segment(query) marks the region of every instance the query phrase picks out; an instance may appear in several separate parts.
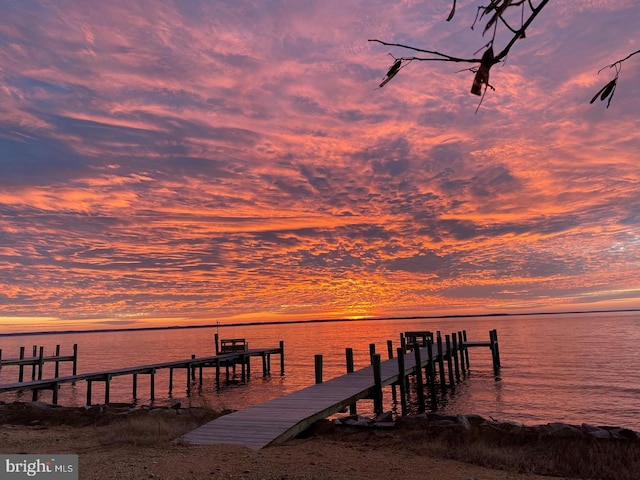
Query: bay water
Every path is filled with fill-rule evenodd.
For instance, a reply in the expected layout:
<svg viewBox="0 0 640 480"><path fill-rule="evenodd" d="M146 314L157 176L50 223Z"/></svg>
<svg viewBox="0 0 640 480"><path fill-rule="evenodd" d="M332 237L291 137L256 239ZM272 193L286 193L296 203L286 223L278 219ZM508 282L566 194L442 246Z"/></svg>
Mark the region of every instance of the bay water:
<svg viewBox="0 0 640 480"><path fill-rule="evenodd" d="M188 397L185 370L175 370L172 395L168 394L168 370L157 371L155 382L155 400L150 402L149 375L138 375L138 399L132 399L132 376L113 377L109 399L113 402L162 405L206 406L216 409L241 409L304 388L314 383L314 355L323 354L324 380L345 374L345 348L353 348L355 369L369 365L369 344L374 343L385 360L388 339L398 348L400 332L420 330L441 331L443 335L466 329L469 341L489 341L489 330L497 328L502 366L496 374L493 369L490 349L470 348L470 370L453 391L438 394L437 411L446 414L474 414L533 425L551 422L621 426L640 431L640 371L637 366L640 355L640 312L617 313L548 314L513 316L492 316L389 320L353 320L349 321L228 326L222 324L208 328L74 333L0 337L3 358L17 357L21 345L30 354L33 345L45 346L45 355L51 355L59 343L63 355L70 354L74 343L78 344L78 374L183 359L215 355L214 333L223 338L246 338L250 348L277 347L282 339L285 347L285 371L281 375L278 355L271 358L271 375L263 377L260 358L253 358L250 381L241 382L238 376L216 389L214 369L204 368L203 387L195 387ZM86 400L86 382L60 385L59 404L83 406ZM5 366L0 371L0 384L17 382L18 366ZM0 394L1 401L31 401L31 392ZM104 383L93 384L93 403L101 403L104 398ZM384 409L397 411L389 386L384 392ZM358 401L359 414L372 414L372 401ZM54 365L46 363L43 378L53 378ZM60 375L71 375L71 363L61 363ZM41 401L51 401L51 391L42 391ZM32 378L29 366L25 371L25 379Z"/></svg>

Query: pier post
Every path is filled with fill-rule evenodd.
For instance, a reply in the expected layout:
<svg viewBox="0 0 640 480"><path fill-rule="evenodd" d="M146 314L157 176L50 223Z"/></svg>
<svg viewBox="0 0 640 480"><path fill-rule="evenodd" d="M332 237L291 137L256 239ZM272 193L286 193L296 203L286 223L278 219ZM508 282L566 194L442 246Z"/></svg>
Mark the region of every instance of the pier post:
<svg viewBox="0 0 640 480"><path fill-rule="evenodd" d="M172 396L173 382L173 373L174 369L170 367L169 372L169 383L168 394L170 398Z"/></svg>
<svg viewBox="0 0 640 480"><path fill-rule="evenodd" d="M92 380L88 379L87 378L86 402L87 407L92 405Z"/></svg>
<svg viewBox="0 0 640 480"><path fill-rule="evenodd" d="M137 385L138 375L137 373L133 373L132 378L132 396L135 402L136 399L137 401ZM171 392L172 376L170 373L169 391L169 395L171 395Z"/></svg>
<svg viewBox="0 0 640 480"><path fill-rule="evenodd" d="M53 405L57 405L58 403L58 397L59 383L57 382L55 382L52 387L52 403Z"/></svg>
<svg viewBox="0 0 640 480"><path fill-rule="evenodd" d="M219 335L220 334L216 333L214 334L215 352L216 356L217 355L220 353L219 344Z"/></svg>
<svg viewBox="0 0 640 480"><path fill-rule="evenodd" d="M353 348L349 347L345 349L346 363L346 373L350 373L354 372L354 363Z"/></svg>
<svg viewBox="0 0 640 480"><path fill-rule="evenodd" d="M387 340L388 358L389 360L393 359L393 347L392 340ZM395 383L391 385L392 389L392 401L395 403L397 400L396 385Z"/></svg>
<svg viewBox="0 0 640 480"><path fill-rule="evenodd" d="M153 401L155 400L155 369L151 369L150 376L150 400Z"/></svg>
<svg viewBox="0 0 640 480"><path fill-rule="evenodd" d="M2 350L0 347L0 372L2 369Z"/></svg>
<svg viewBox="0 0 640 480"><path fill-rule="evenodd" d="M377 354L376 353L376 347L375 343L370 343L369 346L370 359L370 363L374 362L373 361L373 355Z"/></svg>
<svg viewBox="0 0 640 480"><path fill-rule="evenodd" d="M405 351L402 346L397 349L398 367L398 381L400 393L401 413L404 417L407 413L407 403L405 365L404 358L405 360Z"/></svg>
<svg viewBox="0 0 640 480"><path fill-rule="evenodd" d="M35 381L36 375L36 364L34 363L31 364L32 368L32 375L31 380L34 381ZM38 352L37 345L33 345L33 349L32 358L35 358L37 355L37 350Z"/></svg>
<svg viewBox="0 0 640 480"><path fill-rule="evenodd" d="M466 372L467 370L466 364L464 356L464 342L463 338L462 331L458 331L458 344L461 367L462 372Z"/></svg>
<svg viewBox="0 0 640 480"><path fill-rule="evenodd" d="M453 369L452 350L451 341L451 337L447 334L445 337L445 342L447 353L447 364L449 380L449 384L451 388L455 388L455 383Z"/></svg>
<svg viewBox="0 0 640 480"><path fill-rule="evenodd" d="M437 347L438 361L439 369L440 383L443 391L446 387L446 383L444 371L444 360L443 347L442 338L439 330L437 333Z"/></svg>
<svg viewBox="0 0 640 480"><path fill-rule="evenodd" d="M463 330L462 332L464 344L464 354L466 362L467 368L468 371L470 368L470 366L468 348L466 344L467 342L467 334L466 330Z"/></svg>
<svg viewBox="0 0 640 480"><path fill-rule="evenodd" d="M323 358L321 354L316 354L314 358L315 376L315 383L318 384L323 383L323 371L322 373L323 365Z"/></svg>
<svg viewBox="0 0 640 480"><path fill-rule="evenodd" d="M427 339L428 369L428 376L427 380L429 385L429 391L432 409L435 410L437 405L436 395L435 388L435 367L433 355L433 337Z"/></svg>
<svg viewBox="0 0 640 480"><path fill-rule="evenodd" d="M191 381L195 382L195 364L190 364L189 367L189 369L191 373ZM195 360L196 356L195 354L192 354L191 357L192 360Z"/></svg>
<svg viewBox="0 0 640 480"><path fill-rule="evenodd" d="M44 361L44 346L40 346L39 350L38 363L38 380L42 380Z"/></svg>
<svg viewBox="0 0 640 480"><path fill-rule="evenodd" d="M23 382L24 370L24 365L20 363L19 368L19 373L18 382L22 383ZM21 345L20 350L19 357L20 359L24 359L25 353L25 347Z"/></svg>
<svg viewBox="0 0 640 480"><path fill-rule="evenodd" d="M349 347L345 349L346 363L346 373L354 373L354 363L353 348ZM350 415L357 415L357 408L356 403L349 404Z"/></svg>
<svg viewBox="0 0 640 480"><path fill-rule="evenodd" d="M372 362L375 388L374 389L374 414L377 416L382 414L383 410L382 388L381 367L381 359L380 354L374 354L372 357Z"/></svg>
<svg viewBox="0 0 640 480"><path fill-rule="evenodd" d="M458 348L457 336L455 332L453 332L451 336L452 340L453 358L454 362L455 374L457 383L458 382L460 381L460 372L458 354L459 346Z"/></svg>
<svg viewBox="0 0 640 480"><path fill-rule="evenodd" d="M284 341L280 341L279 343L281 371L281 375L284 375L285 370L284 351Z"/></svg>
<svg viewBox="0 0 640 480"><path fill-rule="evenodd" d="M110 382L111 378L110 375L106 375L105 378L105 392L104 403L105 405L109 405L110 401Z"/></svg>
<svg viewBox="0 0 640 480"><path fill-rule="evenodd" d="M424 412L425 407L424 396L424 387L422 375L422 366L420 348L417 342L413 344L415 360L415 366L416 384L418 400L418 409L420 413Z"/></svg>
<svg viewBox="0 0 640 480"><path fill-rule="evenodd" d="M77 365L78 351L78 347L77 343L73 345L73 352L72 375L75 376L77 375ZM75 385L75 381L71 384Z"/></svg>
<svg viewBox="0 0 640 480"><path fill-rule="evenodd" d="M406 353L406 338L404 334L405 333L400 333L400 345L404 353L405 351Z"/></svg>
<svg viewBox="0 0 640 480"><path fill-rule="evenodd" d="M59 357L60 357L60 345L58 344L55 349L55 357L56 357L54 373L54 378L58 378L59 374L59 360L56 359Z"/></svg>
<svg viewBox="0 0 640 480"><path fill-rule="evenodd" d="M499 351L497 334L497 330L490 330L490 340L492 353L493 363L494 370L498 370L500 367L500 358Z"/></svg>

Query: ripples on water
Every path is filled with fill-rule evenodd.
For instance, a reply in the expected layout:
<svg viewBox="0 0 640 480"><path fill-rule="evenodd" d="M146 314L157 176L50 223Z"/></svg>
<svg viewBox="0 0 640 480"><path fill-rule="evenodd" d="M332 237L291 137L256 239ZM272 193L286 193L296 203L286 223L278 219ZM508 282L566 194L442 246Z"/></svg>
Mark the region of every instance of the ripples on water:
<svg viewBox="0 0 640 480"><path fill-rule="evenodd" d="M161 371L156 376L156 405L179 401L185 404L205 404L215 408L243 408L311 385L314 381L314 354L324 355L324 380L345 373L345 347L353 348L356 368L366 366L369 360L369 343L376 343L377 351L386 356L386 341L391 339L397 347L400 332L411 330L441 330L443 335L466 328L469 340L488 340L489 330L498 329L502 367L497 377L494 373L489 349L470 349L471 370L454 391L438 398L438 410L445 413L472 413L531 424L559 421L578 424L583 422L604 425L620 425L640 431L640 372L635 367L640 336L640 313L600 313L596 314L548 315L443 319L362 321L231 327L220 326L219 333L222 338L245 337L252 348L277 346L280 339L285 341L285 375L279 375L279 358L272 357L272 376L263 379L260 359L253 359L251 380L248 384L234 383L216 391L213 369L205 369L203 388L186 399L186 376L183 370L175 370L173 398L168 398L168 371ZM46 354L52 353L56 344L62 345L62 354L70 353L73 343L79 344L79 373L189 358L193 353L200 357L214 354L213 337L217 327L202 329L69 334L0 338L4 358L17 356L20 345L44 345ZM86 397L85 381L74 385L62 385L59 399L62 404L83 405ZM132 402L131 376L114 378L111 385L111 402ZM137 404L149 404L148 375L139 375ZM17 381L17 367L4 367L0 372L0 384ZM100 402L104 395L101 383L93 383L93 402ZM371 401L362 401L358 403L359 413L371 413ZM389 389L385 389L385 409L395 409ZM53 364L45 364L45 378L53 376ZM70 364L61 364L61 375L70 374ZM16 398L16 394L3 394L0 399L7 401ZM22 400L30 400L31 394L27 392L17 396ZM49 402L51 392L42 392L41 399Z"/></svg>

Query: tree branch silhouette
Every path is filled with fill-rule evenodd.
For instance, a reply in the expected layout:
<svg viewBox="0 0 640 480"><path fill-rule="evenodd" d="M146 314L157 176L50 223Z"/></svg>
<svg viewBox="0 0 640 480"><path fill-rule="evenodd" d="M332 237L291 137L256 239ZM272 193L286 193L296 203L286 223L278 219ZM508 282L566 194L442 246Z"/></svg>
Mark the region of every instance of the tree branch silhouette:
<svg viewBox="0 0 640 480"><path fill-rule="evenodd" d="M637 54L640 54L640 50L631 53L625 57L609 65L604 67L598 71L598 74L608 68L614 68L616 72L615 77L611 80L594 95L590 102L592 104L600 97L600 101L608 100L605 108L609 108L612 99L614 95L622 65L625 61Z"/></svg>
<svg viewBox="0 0 640 480"><path fill-rule="evenodd" d="M486 21L482 33L482 37L488 32L492 32L490 40L477 51L483 51L482 56L467 57L449 54L436 50L420 48L410 45L385 41L375 38L367 41L414 52L414 54L398 57L394 57L394 62L379 85L380 89L393 79L405 65L411 61L465 63L474 65L465 69L475 73L471 89L472 94L481 96L480 105L488 88L495 90L489 82L490 69L497 63L504 62L518 40L526 38L526 31L549 2L549 0L540 0L537 4L532 0L487 0L489 5L478 5L476 17L470 29L474 29L477 23ZM607 68L614 68L616 72L615 77L599 90L597 94L592 98L591 103L595 102L599 96L602 101L608 99L607 109L613 96L623 62L640 53L640 49L602 69L598 73ZM496 53L496 37L499 26L504 27L511 35L508 42ZM505 18L507 13L520 7L520 26L516 28ZM453 0L453 4L446 21L450 21L454 18L456 11L456 0Z"/></svg>
<svg viewBox="0 0 640 480"><path fill-rule="evenodd" d="M392 46L416 52L416 55L404 56L397 58L380 85L381 88L394 77L405 62L414 61L432 61L476 64L478 67L471 67L467 69L475 74L471 92L477 96L483 95L482 87L484 84L484 89L492 88L489 82L489 73L492 66L503 61L518 40L524 38L526 30L550 0L541 0L537 6L530 0L489 0L488 6L479 6L472 30L478 21L482 21L485 16L489 17L483 29L483 36L489 31L493 31L491 39L480 49L485 51L481 57L460 57L434 50L425 49L405 44L387 42L379 39L369 39L370 42L376 42L386 46ZM498 53L494 55L494 45L499 24L504 26L513 34L507 43ZM518 8L522 8L521 23L519 28L512 27L504 17L508 9ZM454 18L456 6L456 1L454 0L451 12L448 17L447 22ZM525 8L529 9L525 20Z"/></svg>

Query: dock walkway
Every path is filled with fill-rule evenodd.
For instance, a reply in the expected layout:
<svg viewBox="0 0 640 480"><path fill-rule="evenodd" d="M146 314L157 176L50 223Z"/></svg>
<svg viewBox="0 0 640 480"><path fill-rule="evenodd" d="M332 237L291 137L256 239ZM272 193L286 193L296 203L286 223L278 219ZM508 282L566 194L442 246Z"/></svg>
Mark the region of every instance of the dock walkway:
<svg viewBox="0 0 640 480"><path fill-rule="evenodd" d="M369 398L373 395L375 386L372 365L361 369L239 411L218 418L188 433L182 437L186 442L194 444L239 444L258 450L268 445L281 442L294 437L319 420L339 412L360 399ZM394 358L380 363L382 387L396 383L400 377L398 359ZM414 351L404 354L405 376L415 372L416 361ZM427 346L421 349L421 368L428 363ZM437 346L431 346L434 359L437 354Z"/></svg>
<svg viewBox="0 0 640 480"><path fill-rule="evenodd" d="M381 410L382 398L382 387L396 384L400 386L400 396L404 396L406 378L410 375L416 375L419 390L422 385L422 368L427 374L432 389L438 367L441 385L445 385L445 362L448 366L448 375L451 387L455 383L453 366L455 362L455 376L459 379L459 362L464 370L469 364L468 347L487 347L491 349L494 369L500 367L497 332L492 329L489 342L468 342L465 331L447 337L444 345L439 331L435 343L431 332L408 332L407 337L412 337L412 345L406 345L401 339L402 347L397 349L397 356L381 362L379 356L372 347L372 365L323 382L316 370L317 383L301 390L219 417L180 437L187 443L204 445L221 444L239 444L256 450L293 438L317 421L337 413L365 398L374 398L374 405L378 401ZM389 342L389 357L393 356ZM423 344L416 341L422 336Z"/></svg>
<svg viewBox="0 0 640 480"><path fill-rule="evenodd" d="M270 367L270 356L274 354L280 355L281 365L281 370L284 370L284 348L282 341L279 347L251 349L228 353L220 353L214 356L186 359L93 372L84 373L45 379L40 379L29 381L20 381L13 383L0 384L0 393L11 391L32 390L34 402L40 390L53 390L53 403L57 405L58 389L61 384L87 381L87 405L92 405L92 382L105 382L105 404L110 404L109 391L109 383L113 377L131 375L133 379L133 395L136 399L137 387L137 374L150 374L151 382L151 399L154 400L154 377L157 370L170 369L169 386L169 393L172 387L174 369L186 369L187 385L190 385L191 380L195 380L195 370L200 368L200 382L202 382L202 368L209 367L216 367L216 381L219 381L220 368L238 363L242 365L244 379L248 373L244 370L250 366L248 359L252 357L262 357L263 367L263 373L267 374ZM21 363L16 362L12 364L20 365ZM20 359L28 361L30 359Z"/></svg>

